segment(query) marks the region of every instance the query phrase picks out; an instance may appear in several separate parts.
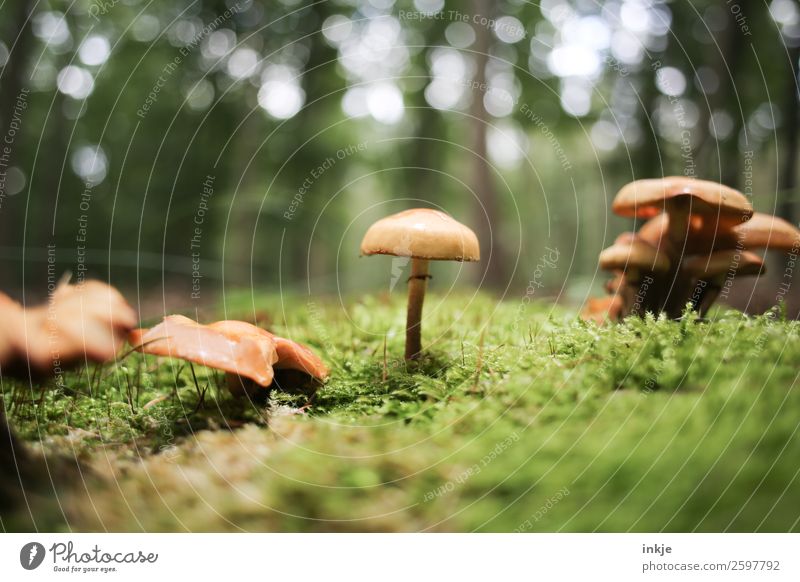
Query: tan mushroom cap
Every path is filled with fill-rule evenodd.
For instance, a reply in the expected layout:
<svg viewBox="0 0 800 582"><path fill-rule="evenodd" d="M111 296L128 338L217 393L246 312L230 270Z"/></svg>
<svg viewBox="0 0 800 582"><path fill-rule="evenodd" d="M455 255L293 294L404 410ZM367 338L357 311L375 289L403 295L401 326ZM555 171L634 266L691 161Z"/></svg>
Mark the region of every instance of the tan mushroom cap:
<svg viewBox="0 0 800 582"><path fill-rule="evenodd" d="M740 241L745 248L763 248L778 249L788 251L797 251L800 246L800 230L784 219L763 213L755 213L750 220L734 227L735 239Z"/></svg>
<svg viewBox="0 0 800 582"><path fill-rule="evenodd" d="M714 182L679 176L673 176L657 179L637 180L626 185L617 194L612 204L612 209L616 214L629 217L652 218L663 211L667 200L686 197L691 199L691 212L706 214L733 214L747 217L753 215L752 205L742 193L730 187Z"/></svg>
<svg viewBox="0 0 800 582"><path fill-rule="evenodd" d="M693 215L689 220L685 241L685 251L690 254L702 254L717 250L728 250L740 247L745 249L762 248L777 249L787 251L797 251L800 247L800 230L785 220L768 214L755 212L749 220L730 226L718 223L710 216ZM663 213L646 222L636 234L644 240L657 247L668 232L669 214Z"/></svg>
<svg viewBox="0 0 800 582"><path fill-rule="evenodd" d="M477 261L481 258L478 240L474 232L445 213L437 210L423 208L408 210L386 217L374 223L368 230L361 243L361 255L383 254L433 260Z"/></svg>
<svg viewBox="0 0 800 582"><path fill-rule="evenodd" d="M263 386L271 385L273 378L273 365L278 359L274 341L270 334L253 325L237 322L242 325L231 326L229 322L218 322L217 324L203 325L181 315L169 315L159 324L148 330L138 329L131 332L128 340L136 350L148 354L182 359L248 378Z"/></svg>
<svg viewBox="0 0 800 582"><path fill-rule="evenodd" d="M654 272L664 272L670 269L670 262L666 255L650 244L636 237L618 242L602 251L599 257L599 265L601 269L614 271L619 270L639 269Z"/></svg>
<svg viewBox="0 0 800 582"><path fill-rule="evenodd" d="M180 358L247 378L263 386L271 385L274 375L273 369L289 369L298 370L320 380L326 379L329 372L321 359L304 345L275 335L263 329L243 321L227 320L203 325L181 315L172 315L164 318L163 322L148 330L138 329L129 334L129 342L139 351L153 355Z"/></svg>
<svg viewBox="0 0 800 582"><path fill-rule="evenodd" d="M113 359L122 345L127 335L137 324L138 317L118 290L100 281L87 280L79 284L60 283L51 295L47 304L23 310L19 314L22 326L14 340L17 344L17 353L26 356L31 366L41 371L52 369L54 360L59 360L61 364L71 365L91 361L103 362Z"/></svg>
<svg viewBox="0 0 800 582"><path fill-rule="evenodd" d="M727 250L714 252L709 256L695 256L685 259L683 263L683 271L693 277L701 278L706 277L718 277L732 271L739 275L747 276L759 275L765 271L763 259L754 253L748 251Z"/></svg>

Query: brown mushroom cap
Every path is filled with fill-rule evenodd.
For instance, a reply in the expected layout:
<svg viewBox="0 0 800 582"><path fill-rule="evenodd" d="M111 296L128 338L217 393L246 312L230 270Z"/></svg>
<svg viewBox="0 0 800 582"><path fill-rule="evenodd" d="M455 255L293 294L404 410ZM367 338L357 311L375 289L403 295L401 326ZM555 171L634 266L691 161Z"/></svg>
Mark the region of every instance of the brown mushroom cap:
<svg viewBox="0 0 800 582"><path fill-rule="evenodd" d="M131 332L128 339L134 349L147 354L183 359L250 379L262 386L268 386L273 381L273 365L278 359L274 340L269 332L247 323L223 321L208 325L203 325L181 315L172 315L164 318L161 323L148 330L138 329Z"/></svg>
<svg viewBox="0 0 800 582"><path fill-rule="evenodd" d="M797 251L800 247L800 230L785 220L768 214L756 212L749 220L730 226L723 224L716 225L714 220L708 216L692 215L689 221L685 241L685 251L689 254L705 254L715 250L728 250L740 247L744 249L762 248L777 249L787 251ZM669 214L663 213L646 222L636 234L644 240L658 247L668 232Z"/></svg>
<svg viewBox="0 0 800 582"><path fill-rule="evenodd" d="M620 270L638 269L653 272L666 272L670 267L670 262L666 255L650 244L638 238L634 238L622 242L618 242L602 251L599 257L599 265L602 270Z"/></svg>
<svg viewBox="0 0 800 582"><path fill-rule="evenodd" d="M688 275L697 278L712 278L721 276L731 271L744 276L759 275L765 271L763 259L754 253L748 251L727 250L715 252L708 256L693 256L683 260L683 270Z"/></svg>
<svg viewBox="0 0 800 582"><path fill-rule="evenodd" d="M272 369L290 369L300 371L319 380L327 378L329 371L320 358L304 345L278 336L246 322L225 319L205 326L181 315L166 316L162 323L148 330L135 330L130 334L129 341L138 351L154 355L180 358L248 378L263 386L271 384L274 374Z"/></svg>
<svg viewBox="0 0 800 582"><path fill-rule="evenodd" d="M369 228L361 243L361 255L383 254L433 260L479 261L480 256L478 240L473 231L443 212L431 209L422 208L408 210L392 215L377 221Z"/></svg>
<svg viewBox="0 0 800 582"><path fill-rule="evenodd" d="M735 239L740 241L745 248L763 248L778 249L786 251L797 251L800 246L800 230L782 218L762 213L755 213L750 220L734 227L734 233Z"/></svg>
<svg viewBox="0 0 800 582"><path fill-rule="evenodd" d="M135 312L116 289L100 281L88 280L78 284L72 285L65 283L60 284L51 295L47 304L20 311L18 316L24 329L20 328L18 335L11 339L16 343L18 356L27 358L31 366L39 372L44 372L53 367L54 360L58 360L63 366L90 361L104 362L114 358L128 333L137 323L138 319Z"/></svg>
<svg viewBox="0 0 800 582"><path fill-rule="evenodd" d="M692 214L687 222L682 250L688 254L704 254L716 249L727 249L736 248L737 242L736 225L746 223L726 221L717 216ZM669 214L663 213L647 221L636 234L647 242L656 246L664 246L669 230Z"/></svg>
<svg viewBox="0 0 800 582"><path fill-rule="evenodd" d="M617 194L612 204L612 210L618 215L630 217L651 218L662 212L665 208L666 201L673 199L686 198L690 199L691 213L739 215L747 217L753 214L752 206L745 196L735 189L714 182L679 176L657 179L637 180L626 185Z"/></svg>

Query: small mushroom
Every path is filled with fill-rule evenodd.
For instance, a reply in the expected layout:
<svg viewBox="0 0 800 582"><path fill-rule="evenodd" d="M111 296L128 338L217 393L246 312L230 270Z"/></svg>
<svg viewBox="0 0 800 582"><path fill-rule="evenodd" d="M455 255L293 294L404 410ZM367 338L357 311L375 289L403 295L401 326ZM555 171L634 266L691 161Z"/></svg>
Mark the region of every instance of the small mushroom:
<svg viewBox="0 0 800 582"><path fill-rule="evenodd" d="M180 315L170 315L153 328L133 330L129 337L129 343L138 351L148 354L183 359L226 372L226 381L231 392L237 395L254 393L260 387L270 386L274 378L274 369L293 369L319 380L324 380L328 374L328 370L320 359L308 348L290 340L276 336L269 332L246 322L227 320L204 325Z"/></svg>
<svg viewBox="0 0 800 582"><path fill-rule="evenodd" d="M361 255L380 254L411 258L411 274L408 281L408 300L405 356L406 360L417 359L421 353L421 318L426 287L430 260L478 261L480 254L478 239L472 230L441 211L430 209L411 209L384 218L374 223L368 230L361 243Z"/></svg>
<svg viewBox="0 0 800 582"><path fill-rule="evenodd" d="M692 306L701 316L705 314L719 294L728 277L732 277L736 275L747 276L757 276L763 273L765 269L764 263L761 257L749 251L727 250L714 252L708 256L695 256L685 259L682 266L682 270L694 283L690 299Z"/></svg>
<svg viewBox="0 0 800 582"><path fill-rule="evenodd" d="M610 321L617 321L621 316L623 305L622 297L617 294L613 294L606 297L598 298L589 298L585 308L581 313L581 317L586 320L593 321L600 324Z"/></svg>
<svg viewBox="0 0 800 582"><path fill-rule="evenodd" d="M622 305L617 314L622 316L647 310L656 311L661 299L662 286L660 279L671 267L670 261L662 251L636 236L626 232L626 235L621 235L613 245L602 251L599 257L599 265L602 269L612 271L617 274L609 291L621 297Z"/></svg>

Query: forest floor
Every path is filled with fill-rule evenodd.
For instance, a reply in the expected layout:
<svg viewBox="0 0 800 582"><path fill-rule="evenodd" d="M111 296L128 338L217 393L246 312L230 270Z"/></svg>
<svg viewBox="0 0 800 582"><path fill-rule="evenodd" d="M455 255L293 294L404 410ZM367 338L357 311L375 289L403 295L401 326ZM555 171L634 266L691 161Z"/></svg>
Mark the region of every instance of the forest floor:
<svg viewBox="0 0 800 582"><path fill-rule="evenodd" d="M150 531L792 531L800 529L799 322L785 321L779 313L751 318L734 311L717 311L711 321L647 319L600 327L580 321L574 311L542 303L498 302L486 296L431 296L426 303L424 360L407 365L403 360L404 303L384 297L306 302L264 297L253 309L249 296L226 304L225 317L259 321L273 331L309 345L331 366L331 379L311 397L288 380L265 403L233 399L212 371L174 361L130 354L115 364L73 372L42 387L2 382L3 403L18 434L53 466L68 458L68 471L49 470L50 480L0 523L3 529Z"/></svg>

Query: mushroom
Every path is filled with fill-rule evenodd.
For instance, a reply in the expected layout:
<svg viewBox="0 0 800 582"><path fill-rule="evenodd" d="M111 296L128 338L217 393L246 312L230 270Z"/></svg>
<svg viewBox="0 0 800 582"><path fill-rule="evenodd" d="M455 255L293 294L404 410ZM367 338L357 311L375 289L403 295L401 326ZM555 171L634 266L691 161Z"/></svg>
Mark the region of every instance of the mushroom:
<svg viewBox="0 0 800 582"><path fill-rule="evenodd" d="M671 262L662 251L630 232L620 236L614 244L600 253L599 260L600 268L618 273L608 290L621 298L622 305L617 314L623 316L645 310L656 310L661 300L660 292L662 287L660 279L670 268Z"/></svg>
<svg viewBox="0 0 800 582"><path fill-rule="evenodd" d="M16 376L23 378L51 376L59 373L69 366L91 361L104 362L114 357L128 332L136 325L136 314L117 290L101 282L89 280L76 285L70 285L64 282L57 286L46 305L27 309L0 292L0 377ZM45 474L13 432L0 406L0 508L11 507L28 496L30 487L51 482L53 476L49 464Z"/></svg>
<svg viewBox="0 0 800 582"><path fill-rule="evenodd" d="M667 249L676 269L679 262L675 260L683 251L683 244L691 228L697 224L693 222L695 215L711 218L715 224L722 226L733 226L749 219L753 213L752 206L746 197L735 189L714 182L685 177L668 177L659 179L637 180L623 187L616 196L612 204L612 210L619 215L624 216L650 219L664 212L666 217L661 219L664 237Z"/></svg>
<svg viewBox="0 0 800 582"><path fill-rule="evenodd" d="M135 312L116 289L98 281L90 280L72 286L65 282L58 285L51 295L47 304L27 309L0 293L0 309L7 335L0 353L0 362L4 372L24 376L28 370L23 370L28 365L31 373L37 376L50 376L68 367L89 361L104 362L114 358L128 333L136 325L137 319Z"/></svg>
<svg viewBox="0 0 800 582"><path fill-rule="evenodd" d="M762 274L765 269L763 260L757 255L748 251L726 250L715 252L708 256L694 256L684 260L682 270L694 283L690 299L692 306L701 316L705 314L719 294L728 277L732 279L735 275L750 276L756 276Z"/></svg>
<svg viewBox="0 0 800 582"><path fill-rule="evenodd" d="M153 328L133 330L129 337L129 343L138 351L148 354L183 359L226 372L226 379L229 390L235 395L252 394L260 387L270 386L274 378L274 369L290 369L300 371L318 380L324 380L328 375L328 370L320 359L307 347L269 332L246 322L226 320L204 325L181 315L170 315Z"/></svg>
<svg viewBox="0 0 800 582"><path fill-rule="evenodd" d="M473 231L443 212L431 209L422 208L407 210L384 218L376 222L368 229L361 243L361 255L380 254L411 258L411 274L408 280L408 297L405 360L419 359L421 352L421 318L427 282L429 277L429 260L479 261L480 255L478 239Z"/></svg>
<svg viewBox="0 0 800 582"><path fill-rule="evenodd" d="M617 294L613 294L606 297L598 298L589 298L586 306L581 315L582 319L593 321L600 324L610 321L615 321L620 318L623 305L621 296Z"/></svg>

